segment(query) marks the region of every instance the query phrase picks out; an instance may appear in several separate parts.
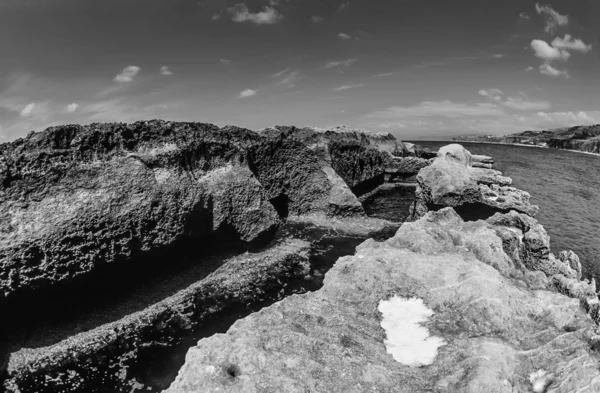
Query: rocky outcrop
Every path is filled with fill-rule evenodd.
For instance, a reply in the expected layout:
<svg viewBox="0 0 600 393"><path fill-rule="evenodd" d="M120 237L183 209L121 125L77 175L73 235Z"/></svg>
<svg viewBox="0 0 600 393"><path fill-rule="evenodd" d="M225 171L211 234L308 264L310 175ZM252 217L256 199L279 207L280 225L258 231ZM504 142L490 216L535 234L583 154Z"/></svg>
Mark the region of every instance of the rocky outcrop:
<svg viewBox="0 0 600 393"><path fill-rule="evenodd" d="M515 263L513 258L520 258L519 253L510 255L504 251L506 242L496 231L514 231L518 241L517 248L531 248L528 258L545 257L539 245L519 239L523 231L535 232L537 223L532 218L515 212L495 216L491 222L465 222L450 208L429 212L418 221L403 225L394 237L382 243L369 240L358 247L355 255L341 258L326 276L324 287L317 292L291 297L235 323L226 334L218 334L202 340L187 353L186 362L167 393L181 393L201 391L240 392L270 391L285 392L310 391L345 392L384 391L413 392L504 392L549 391L560 393L600 391L600 372L597 368L599 339L596 326L579 306L579 301L554 290L558 283L569 279L559 274L552 281L542 272L532 271ZM411 367L398 362L390 353L378 305L392 296L421 299L433 313L425 325L430 334L443 341L436 356L428 367ZM591 293L587 288L580 288L583 297ZM409 333L398 328L397 337Z"/></svg>
<svg viewBox="0 0 600 393"><path fill-rule="evenodd" d="M492 168L494 163L494 159L492 157L483 155L472 155L472 166L475 168L485 168L490 169Z"/></svg>
<svg viewBox="0 0 600 393"><path fill-rule="evenodd" d="M413 220L423 216L428 210L438 210L444 207L452 207L469 219L476 219L481 218L479 212L485 218L492 215L494 211L505 212L512 210L533 216L537 215L538 207L529 202L530 197L528 193L510 186L512 179L502 176L500 172L483 168L472 168L473 159L469 151L457 144L452 144L439 149L437 157L430 166L421 169L417 177L418 184L415 202L411 209L411 215Z"/></svg>
<svg viewBox="0 0 600 393"><path fill-rule="evenodd" d="M404 157L390 156L387 162L385 173L386 173L386 180L390 182L397 181L407 181L417 175L421 169L431 164L431 160L415 157Z"/></svg>
<svg viewBox="0 0 600 393"><path fill-rule="evenodd" d="M212 319L226 313L234 313L237 308L243 310L253 304L277 295L286 286L295 281L304 279L310 275L309 257L310 245L304 241L290 239L263 252L238 256L228 260L204 279L184 289L162 301L122 319L73 336L56 344L45 347L25 347L10 354L4 386L7 392L36 393L64 391L75 392L95 392L101 385L105 391L119 392L145 388L136 379L135 371L142 364L154 361L155 353L174 347L200 327L211 324Z"/></svg>
<svg viewBox="0 0 600 393"><path fill-rule="evenodd" d="M364 215L364 209L351 189L382 179L385 167L384 160L395 147L395 139L390 135L370 136L357 131L300 129L282 127L259 133L235 127L219 128L211 124L149 121L129 124L120 123L54 127L8 144L0 145L0 300L13 295L72 281L79 277L88 276L101 266L123 263L138 257L158 252L183 239L199 239L198 247L211 247L215 240L247 247L268 239L286 215L325 212L330 215Z"/></svg>

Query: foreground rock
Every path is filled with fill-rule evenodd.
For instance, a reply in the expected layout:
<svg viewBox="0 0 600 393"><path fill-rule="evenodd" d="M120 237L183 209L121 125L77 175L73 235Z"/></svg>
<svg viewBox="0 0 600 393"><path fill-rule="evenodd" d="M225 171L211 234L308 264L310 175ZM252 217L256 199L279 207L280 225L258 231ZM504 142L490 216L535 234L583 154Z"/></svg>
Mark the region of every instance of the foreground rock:
<svg viewBox="0 0 600 393"><path fill-rule="evenodd" d="M263 252L244 255L230 259L204 279L168 298L140 312L134 313L125 318L73 336L52 346L24 348L10 355L4 387L8 392L33 393L66 391L82 393L96 391L129 392L135 387L142 389L131 369L140 368L140 364L151 362L155 352L174 347L198 328L211 323L212 318L244 308L276 294L285 286L297 280L303 281L310 274L309 257L309 244L303 241L291 239Z"/></svg>
<svg viewBox="0 0 600 393"><path fill-rule="evenodd" d="M322 212L331 215L363 215L362 206L351 189L382 178L385 169L384 160L396 141L392 136L371 138L362 133L345 130L322 132L311 129L280 128L260 134L236 127L219 128L211 124L150 121L130 124L117 123L54 127L8 144L0 145L0 302L10 296L73 281L79 277L90 277L100 266L111 266L162 251L183 239L197 239L199 247L211 247L216 240L245 247L268 240L277 228L283 216Z"/></svg>
<svg viewBox="0 0 600 393"><path fill-rule="evenodd" d="M529 193L509 186L513 180L503 176L500 172L483 168L473 168L473 162L472 155L460 145L454 144L443 147L438 151L438 155L431 165L422 169L417 176L418 184L415 203L411 210L412 219L417 219L430 210L438 210L444 207L451 207L458 208L459 214L469 215L476 220L480 211L484 217L490 216L495 212L507 212L513 210L533 216L537 215L538 207L529 202Z"/></svg>
<svg viewBox="0 0 600 393"><path fill-rule="evenodd" d="M188 352L185 365L167 392L172 393L207 391L234 392L299 392L312 391L335 392L512 392L545 391L559 393L600 391L599 355L593 348L598 341L596 326L579 306L580 301L558 293L548 275L516 264L520 248L539 249L526 242L516 243L517 253L511 256L511 243L498 235L497 231L531 232L537 223L529 217L514 214L495 217L494 222L464 222L451 208L426 214L420 221L403 225L394 237L382 243L369 240L359 246L354 256L341 258L326 277L324 287L318 292L291 297L235 323L227 333L204 339ZM426 324L430 334L445 341L431 365L423 367L410 367L398 362L387 352L378 304L393 296L423 299L426 306L436 312ZM564 267L571 269L565 255Z"/></svg>

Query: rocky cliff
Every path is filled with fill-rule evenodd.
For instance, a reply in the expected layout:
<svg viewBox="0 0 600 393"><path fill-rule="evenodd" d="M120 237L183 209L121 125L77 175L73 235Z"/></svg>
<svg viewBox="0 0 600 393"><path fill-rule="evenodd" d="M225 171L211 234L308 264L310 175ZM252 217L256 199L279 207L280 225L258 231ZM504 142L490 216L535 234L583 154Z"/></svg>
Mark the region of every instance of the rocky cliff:
<svg viewBox="0 0 600 393"><path fill-rule="evenodd" d="M362 205L350 189L381 180L385 169L384 161L396 144L394 137L372 138L361 133L344 130L319 130L282 127L259 133L236 127L219 128L210 124L150 121L128 124L120 123L54 127L8 144L0 145L0 300L13 295L72 281L81 276L88 277L99 267L125 263L135 258L164 252L183 241L195 240L197 247L212 247L216 241L244 247L267 241L284 217L321 211L331 215L363 215Z"/></svg>
<svg viewBox="0 0 600 393"><path fill-rule="evenodd" d="M563 252L557 257L549 252L549 238L543 228L530 214L536 211L519 191L506 187L511 181L497 172L481 171L471 167L472 158L468 151L454 145L441 150L433 164L419 173L420 201L416 202L417 221L403 224L392 238L384 242L368 240L357 248L355 255L341 258L326 276L323 288L313 293L293 296L235 323L226 334L219 334L202 340L188 352L185 365L167 392L178 393L201 391L243 392L363 392L367 391L396 392L596 392L600 390L598 308L595 282L581 281L581 265L575 253ZM445 202L459 209L471 202L491 208L465 220ZM499 207L499 202L479 186L495 185L517 202ZM396 316L389 317L390 308L403 304L418 305L398 309Z"/></svg>

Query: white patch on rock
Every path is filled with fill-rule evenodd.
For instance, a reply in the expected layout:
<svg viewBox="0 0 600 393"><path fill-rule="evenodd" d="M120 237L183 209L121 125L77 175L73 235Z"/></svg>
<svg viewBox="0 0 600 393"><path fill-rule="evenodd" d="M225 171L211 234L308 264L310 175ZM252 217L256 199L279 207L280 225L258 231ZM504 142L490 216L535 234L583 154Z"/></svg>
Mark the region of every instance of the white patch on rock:
<svg viewBox="0 0 600 393"><path fill-rule="evenodd" d="M549 385L553 382L553 374L548 374L545 370L541 369L536 372L532 373L529 378L529 379L532 384L532 388L534 393L544 393Z"/></svg>
<svg viewBox="0 0 600 393"><path fill-rule="evenodd" d="M429 330L421 325L435 313L425 305L422 299L414 298L404 298L395 296L387 300L380 301L378 308L383 317L381 325L385 332L387 337L384 341L387 352L391 354L396 361L411 367L418 367L432 364L435 359L439 346L447 345L441 337L429 336Z"/></svg>

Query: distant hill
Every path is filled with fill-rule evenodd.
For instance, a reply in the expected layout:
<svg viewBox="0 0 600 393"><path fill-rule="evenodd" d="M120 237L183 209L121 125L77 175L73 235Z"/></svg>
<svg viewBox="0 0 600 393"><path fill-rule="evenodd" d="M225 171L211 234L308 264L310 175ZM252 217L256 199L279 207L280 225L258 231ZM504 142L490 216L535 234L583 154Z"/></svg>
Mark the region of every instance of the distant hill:
<svg viewBox="0 0 600 393"><path fill-rule="evenodd" d="M548 130L534 131L530 130L518 133L506 135L468 135L455 137L453 140L459 142L481 142L490 143L523 144L561 149L574 150L600 154L600 124L588 126L578 126L566 128L560 128Z"/></svg>

